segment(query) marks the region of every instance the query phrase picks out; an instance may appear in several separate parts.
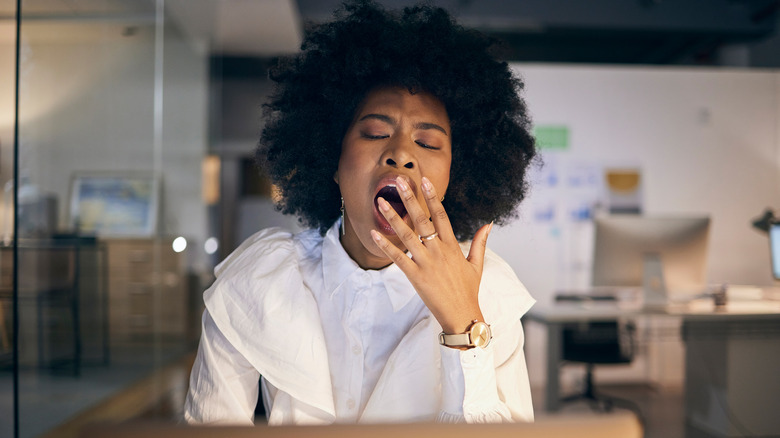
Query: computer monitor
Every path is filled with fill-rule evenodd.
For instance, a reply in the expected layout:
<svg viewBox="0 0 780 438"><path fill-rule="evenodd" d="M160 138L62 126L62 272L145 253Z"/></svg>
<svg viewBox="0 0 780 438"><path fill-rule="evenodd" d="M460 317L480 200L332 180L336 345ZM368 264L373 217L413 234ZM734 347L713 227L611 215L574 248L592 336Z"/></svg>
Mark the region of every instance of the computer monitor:
<svg viewBox="0 0 780 438"><path fill-rule="evenodd" d="M771 224L769 229L770 241L771 254L772 266L773 275L776 280L780 280L780 222L776 222Z"/></svg>
<svg viewBox="0 0 780 438"><path fill-rule="evenodd" d="M595 218L594 256L592 282L594 286L625 287L643 287L645 303L664 302L675 296L694 295L702 292L706 284L707 249L710 221L709 217L660 217L625 215L614 215Z"/></svg>

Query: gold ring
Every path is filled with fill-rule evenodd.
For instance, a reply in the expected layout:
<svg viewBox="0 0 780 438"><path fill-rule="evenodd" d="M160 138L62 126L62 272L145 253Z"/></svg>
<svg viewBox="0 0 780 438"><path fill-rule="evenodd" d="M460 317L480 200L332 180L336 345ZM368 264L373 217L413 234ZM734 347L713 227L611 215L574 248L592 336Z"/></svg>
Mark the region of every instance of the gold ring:
<svg viewBox="0 0 780 438"><path fill-rule="evenodd" d="M437 237L439 233L435 232L427 236L419 236L421 242L425 241L429 241Z"/></svg>

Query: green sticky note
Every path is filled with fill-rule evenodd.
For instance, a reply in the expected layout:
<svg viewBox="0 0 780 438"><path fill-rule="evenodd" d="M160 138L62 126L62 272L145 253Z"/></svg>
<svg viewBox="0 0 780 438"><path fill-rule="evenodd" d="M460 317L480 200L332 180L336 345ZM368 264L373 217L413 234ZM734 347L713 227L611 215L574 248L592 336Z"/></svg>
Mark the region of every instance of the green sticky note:
<svg viewBox="0 0 780 438"><path fill-rule="evenodd" d="M565 150L569 148L569 130L567 126L557 125L540 125L533 128L533 134L536 140L537 146L541 149L550 149Z"/></svg>

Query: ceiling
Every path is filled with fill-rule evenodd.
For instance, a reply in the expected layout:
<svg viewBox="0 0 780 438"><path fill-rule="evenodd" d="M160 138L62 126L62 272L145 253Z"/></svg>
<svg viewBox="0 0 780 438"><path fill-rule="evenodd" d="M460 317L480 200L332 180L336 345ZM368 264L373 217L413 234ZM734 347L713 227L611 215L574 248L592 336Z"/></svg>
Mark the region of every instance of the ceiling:
<svg viewBox="0 0 780 438"><path fill-rule="evenodd" d="M464 24L498 37L504 42L502 56L508 60L545 62L635 64L720 64L727 50L777 40L779 0L434 0L433 4L447 8ZM164 0L166 15L197 45L212 55L222 57L271 57L296 51L300 44L306 23L326 21L341 2L336 0ZM53 24L79 23L78 29L88 29L87 23L114 24L122 33L127 26L153 25L156 8L160 3L153 0L24 0L21 6L27 23ZM0 0L0 23L6 28L13 22L16 1ZM380 0L384 5L393 9L411 5L416 2L404 0ZM777 65L780 66L780 43L777 44ZM64 32L54 32L52 38L63 38ZM76 25L67 34L77 34Z"/></svg>
<svg viewBox="0 0 780 438"><path fill-rule="evenodd" d="M171 22L197 46L210 53L225 56L252 56L267 57L296 51L300 45L303 27L296 3L292 0L22 0L22 38L44 38L51 42L80 41L98 38L125 37L141 27L151 27L155 25L158 6L164 6L164 17ZM13 25L16 12L16 0L0 0L0 42L14 39ZM35 28L35 32L24 32Z"/></svg>
<svg viewBox="0 0 780 438"><path fill-rule="evenodd" d="M752 45L773 37L776 31L780 1L773 0L482 0L435 0L431 3L447 8L464 24L498 37L504 42L503 56L508 60L550 62L568 62L631 64L716 64L722 60L722 50L738 45ZM327 19L329 12L339 5L339 0L298 0L299 11L304 19L319 21ZM401 0L381 0L387 7L396 8L412 5L415 1ZM780 46L777 51L780 59Z"/></svg>

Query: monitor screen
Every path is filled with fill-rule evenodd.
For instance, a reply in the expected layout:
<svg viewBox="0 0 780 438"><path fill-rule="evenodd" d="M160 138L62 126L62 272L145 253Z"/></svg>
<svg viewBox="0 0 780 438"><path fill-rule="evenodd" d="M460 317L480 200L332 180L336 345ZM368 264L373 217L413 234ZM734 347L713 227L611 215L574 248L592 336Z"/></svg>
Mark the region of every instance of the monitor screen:
<svg viewBox="0 0 780 438"><path fill-rule="evenodd" d="M594 286L630 287L654 288L660 293L685 295L701 293L706 284L706 269L707 249L710 219L706 217L656 217L625 215L616 215L595 218L595 234L592 282Z"/></svg>
<svg viewBox="0 0 780 438"><path fill-rule="evenodd" d="M770 224L770 243L771 253L772 267L773 275L775 279L780 280L780 222Z"/></svg>

